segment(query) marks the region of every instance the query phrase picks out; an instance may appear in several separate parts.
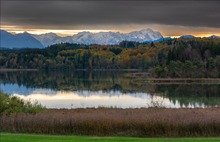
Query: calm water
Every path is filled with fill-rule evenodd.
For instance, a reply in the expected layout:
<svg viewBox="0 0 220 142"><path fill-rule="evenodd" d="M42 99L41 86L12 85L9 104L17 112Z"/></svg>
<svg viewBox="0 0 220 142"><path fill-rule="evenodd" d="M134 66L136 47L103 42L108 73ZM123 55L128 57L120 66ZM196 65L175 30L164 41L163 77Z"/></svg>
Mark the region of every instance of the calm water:
<svg viewBox="0 0 220 142"><path fill-rule="evenodd" d="M161 107L175 108L186 107L192 108L197 107L203 107L220 106L220 85L218 84L210 85L200 84L166 85L158 85L145 83L142 81L138 81L137 77L129 77L130 72L112 72L100 71L95 72L77 71L78 72L70 71L35 71L31 72L0 72L0 88L2 91L12 95L18 96L26 100L37 101L48 108L75 108L98 107L112 107L129 108L152 107L158 106Z"/></svg>

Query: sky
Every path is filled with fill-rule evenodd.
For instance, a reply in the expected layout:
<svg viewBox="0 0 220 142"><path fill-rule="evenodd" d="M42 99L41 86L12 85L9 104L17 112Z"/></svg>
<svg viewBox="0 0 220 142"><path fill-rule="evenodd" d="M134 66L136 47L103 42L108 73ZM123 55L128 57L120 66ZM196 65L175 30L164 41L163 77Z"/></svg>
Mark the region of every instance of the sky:
<svg viewBox="0 0 220 142"><path fill-rule="evenodd" d="M102 31L105 32L109 31L125 33L138 30L150 28L160 32L164 36L178 36L191 34L197 36L203 36L216 35L220 36L220 0L61 0L1 0L0 28L7 31L17 33L26 31L30 33L39 34L53 32L61 36L72 35L83 31L98 32Z"/></svg>

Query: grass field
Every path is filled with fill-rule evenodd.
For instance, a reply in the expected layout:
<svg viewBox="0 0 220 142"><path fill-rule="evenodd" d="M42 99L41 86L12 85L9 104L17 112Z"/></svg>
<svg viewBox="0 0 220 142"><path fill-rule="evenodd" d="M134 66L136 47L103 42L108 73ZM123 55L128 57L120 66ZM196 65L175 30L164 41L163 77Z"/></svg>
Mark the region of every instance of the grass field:
<svg viewBox="0 0 220 142"><path fill-rule="evenodd" d="M82 142L86 141L93 142L134 142L219 142L220 140L220 138L136 138L118 137L96 137L78 136L60 136L42 135L37 135L19 134L0 134L0 142Z"/></svg>

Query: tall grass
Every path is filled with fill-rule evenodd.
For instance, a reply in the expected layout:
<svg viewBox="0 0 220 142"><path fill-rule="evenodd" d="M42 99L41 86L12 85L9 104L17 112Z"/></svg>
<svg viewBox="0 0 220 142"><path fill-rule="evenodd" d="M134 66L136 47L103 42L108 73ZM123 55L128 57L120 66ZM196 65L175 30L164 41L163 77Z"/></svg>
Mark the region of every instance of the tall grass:
<svg viewBox="0 0 220 142"><path fill-rule="evenodd" d="M8 116L9 115L1 115L0 124L1 126L0 131L5 132L35 133L44 134L53 134L84 135L107 136L124 136L147 137L220 137L220 108L194 109L169 109L163 108L157 109L153 108L149 109L122 109L102 108L97 109L88 109L56 110L50 110L42 112L35 114L20 114Z"/></svg>

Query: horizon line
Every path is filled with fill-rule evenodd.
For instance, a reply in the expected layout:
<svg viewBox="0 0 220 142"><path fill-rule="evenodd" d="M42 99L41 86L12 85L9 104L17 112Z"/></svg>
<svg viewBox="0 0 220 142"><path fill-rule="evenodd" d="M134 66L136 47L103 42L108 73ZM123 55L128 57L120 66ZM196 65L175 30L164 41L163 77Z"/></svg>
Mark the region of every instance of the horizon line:
<svg viewBox="0 0 220 142"><path fill-rule="evenodd" d="M8 32L12 34L27 33L35 35L40 35L52 33L58 35L56 36L64 37L73 36L79 34L77 33L88 32L95 34L95 33L108 32L118 33L125 34L129 34L127 33L138 31L150 29L154 31L154 32L158 32L164 37L178 38L182 36L186 36L191 35L199 38L199 37L203 38L204 37L216 36L220 36L220 34L213 34L215 33L209 34L190 34L174 35L168 36L170 35L164 35L159 31L149 28L137 30L132 31L128 32L121 32L117 30L7 30L3 28L0 28L0 30L3 30Z"/></svg>

